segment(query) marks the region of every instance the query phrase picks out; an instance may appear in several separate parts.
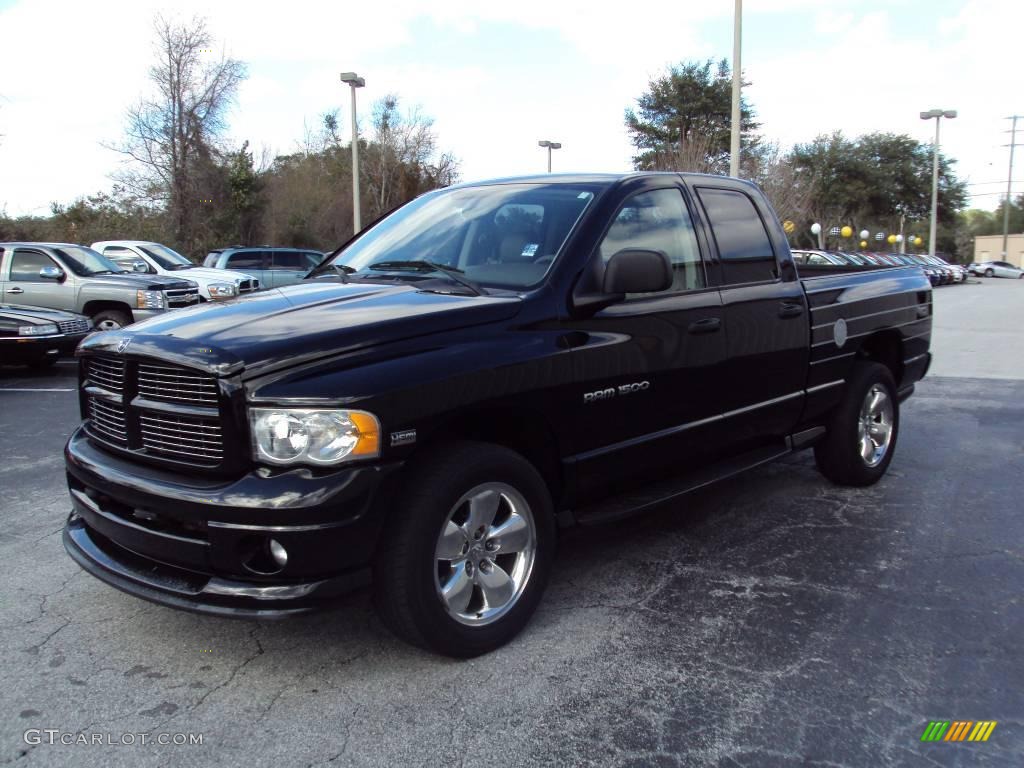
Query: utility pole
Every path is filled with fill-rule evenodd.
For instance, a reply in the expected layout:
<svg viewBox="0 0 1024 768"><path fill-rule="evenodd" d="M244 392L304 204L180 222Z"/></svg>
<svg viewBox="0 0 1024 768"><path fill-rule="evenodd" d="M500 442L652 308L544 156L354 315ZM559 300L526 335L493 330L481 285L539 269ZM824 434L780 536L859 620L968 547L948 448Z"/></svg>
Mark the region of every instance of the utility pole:
<svg viewBox="0 0 1024 768"><path fill-rule="evenodd" d="M1014 155L1017 126L1017 121L1020 116L1015 115L1007 119L1012 120L1011 136L1008 179L1006 199L1004 207L1003 237L1002 244L1002 257L1005 261L1008 256L1008 246L1009 216L1012 199L1012 182Z"/></svg>
<svg viewBox="0 0 1024 768"><path fill-rule="evenodd" d="M731 138L730 159L730 176L738 177L740 173L741 104L741 45L742 23L742 0L735 0L734 23L734 38L732 72Z"/></svg>

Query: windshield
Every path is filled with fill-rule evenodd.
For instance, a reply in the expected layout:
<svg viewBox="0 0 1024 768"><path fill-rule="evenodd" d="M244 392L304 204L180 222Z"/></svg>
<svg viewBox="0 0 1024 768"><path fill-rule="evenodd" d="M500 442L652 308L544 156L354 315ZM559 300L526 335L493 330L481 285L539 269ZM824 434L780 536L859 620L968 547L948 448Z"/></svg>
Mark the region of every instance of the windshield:
<svg viewBox="0 0 1024 768"><path fill-rule="evenodd" d="M170 270L190 268L194 266L190 260L173 250L160 244L153 243L142 246L138 246L142 251L153 259L160 266L165 269Z"/></svg>
<svg viewBox="0 0 1024 768"><path fill-rule="evenodd" d="M77 275L82 277L98 274L122 273L126 271L104 256L88 247L78 246L65 246L54 249L69 269Z"/></svg>
<svg viewBox="0 0 1024 768"><path fill-rule="evenodd" d="M420 197L384 219L335 256L327 260L311 274L331 274L331 266L343 270L353 279L370 276L379 277L388 270L386 265L374 268L379 262L390 262L397 273L403 271L400 262L422 262L460 270L466 279L475 283L513 289L523 289L538 283L550 268L575 224L594 197L598 186L536 183L485 186L437 191ZM422 270L413 272L422 278Z"/></svg>

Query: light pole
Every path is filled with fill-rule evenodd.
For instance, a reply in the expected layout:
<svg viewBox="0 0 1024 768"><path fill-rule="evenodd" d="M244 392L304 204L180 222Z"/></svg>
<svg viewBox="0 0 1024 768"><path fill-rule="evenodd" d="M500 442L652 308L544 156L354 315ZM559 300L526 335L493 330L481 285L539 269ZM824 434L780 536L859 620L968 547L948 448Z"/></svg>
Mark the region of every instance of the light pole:
<svg viewBox="0 0 1024 768"><path fill-rule="evenodd" d="M358 234L361 229L360 194L358 154L358 135L356 105L356 89L365 86L365 79L354 72L343 72L340 76L341 82L349 85L351 92L352 155L353 201L353 220L354 234Z"/></svg>
<svg viewBox="0 0 1024 768"><path fill-rule="evenodd" d="M939 150L940 124L942 118L952 119L957 117L957 111L950 110L933 109L929 111L920 113L920 118L924 120L935 119L936 123L935 130L935 138L933 148L933 169L932 202L930 228L930 234L928 246L930 256L934 256L936 243L938 187L939 161Z"/></svg>
<svg viewBox="0 0 1024 768"><path fill-rule="evenodd" d="M548 154L547 172L552 173L552 150L560 149L562 145L560 143L547 140L538 141L538 146L547 148Z"/></svg>
<svg viewBox="0 0 1024 768"><path fill-rule="evenodd" d="M730 165L730 176L739 177L740 167L741 108L741 46L742 24L742 0L735 0L734 21L734 32L732 84L731 124Z"/></svg>

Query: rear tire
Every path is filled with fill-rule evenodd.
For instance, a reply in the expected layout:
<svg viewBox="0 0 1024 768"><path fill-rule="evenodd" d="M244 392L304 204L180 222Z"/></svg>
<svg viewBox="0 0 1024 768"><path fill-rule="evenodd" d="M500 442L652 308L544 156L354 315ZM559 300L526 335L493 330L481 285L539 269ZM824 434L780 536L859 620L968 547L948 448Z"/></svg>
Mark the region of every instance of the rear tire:
<svg viewBox="0 0 1024 768"><path fill-rule="evenodd" d="M92 317L95 329L99 331L117 330L131 324L132 320L128 314L119 310L104 310L97 313Z"/></svg>
<svg viewBox="0 0 1024 768"><path fill-rule="evenodd" d="M899 403L892 374L885 365L869 361L858 361L848 382L845 396L830 418L825 439L815 446L815 458L818 469L829 480L839 485L861 487L875 484L885 473L894 455L899 429Z"/></svg>
<svg viewBox="0 0 1024 768"><path fill-rule="evenodd" d="M508 642L525 626L541 600L550 572L556 541L555 517L548 487L536 469L521 455L494 444L463 442L439 446L434 456L411 468L384 532L374 566L374 604L385 625L401 638L423 648L454 657L470 657L489 652Z"/></svg>

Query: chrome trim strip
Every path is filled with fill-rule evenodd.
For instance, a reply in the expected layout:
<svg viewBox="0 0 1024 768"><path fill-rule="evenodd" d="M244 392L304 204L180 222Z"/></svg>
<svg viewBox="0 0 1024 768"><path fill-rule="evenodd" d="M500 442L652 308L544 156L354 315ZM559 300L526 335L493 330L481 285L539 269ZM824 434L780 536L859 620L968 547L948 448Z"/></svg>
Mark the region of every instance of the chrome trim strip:
<svg viewBox="0 0 1024 768"><path fill-rule="evenodd" d="M903 340L906 341L922 338L926 336L930 336L932 331L930 330L923 333L907 337Z"/></svg>
<svg viewBox="0 0 1024 768"><path fill-rule="evenodd" d="M888 326L884 328L877 328L856 334L852 334L847 337L848 340L870 335L877 332L889 330L904 327L908 325L924 322L929 322L933 319L929 316L924 318L918 318L914 320L906 322ZM811 348L827 345L835 345L834 339L830 339L813 343Z"/></svg>
<svg viewBox="0 0 1024 768"><path fill-rule="evenodd" d="M844 384L845 383L845 379L838 380L815 386L807 389L805 394L810 394L827 389Z"/></svg>
<svg viewBox="0 0 1024 768"><path fill-rule="evenodd" d="M848 323L858 320L881 315L907 310L914 310L931 305L927 303L919 303L882 311L850 317L842 318ZM817 325L813 325L810 327L814 330L834 325L836 321L830 321ZM829 307L840 307L844 304L832 304L814 308L815 309L821 309Z"/></svg>
<svg viewBox="0 0 1024 768"><path fill-rule="evenodd" d="M849 352L825 358L818 360L811 361L809 365L814 365L827 362L854 356L857 352Z"/></svg>
<svg viewBox="0 0 1024 768"><path fill-rule="evenodd" d="M929 353L926 352L907 359L902 362L905 365L911 364L920 360L927 357Z"/></svg>
<svg viewBox="0 0 1024 768"><path fill-rule="evenodd" d="M324 530L347 525L349 521L289 526L285 525L263 526L258 525L242 524L208 521L208 527L225 529L264 532L276 532L280 533L301 532Z"/></svg>
<svg viewBox="0 0 1024 768"><path fill-rule="evenodd" d="M570 458L576 461L582 461L618 450L676 434L713 423L725 420L732 417L790 400L797 397L805 396L807 390L803 390L712 416L701 420L690 422L632 438L578 454Z"/></svg>

